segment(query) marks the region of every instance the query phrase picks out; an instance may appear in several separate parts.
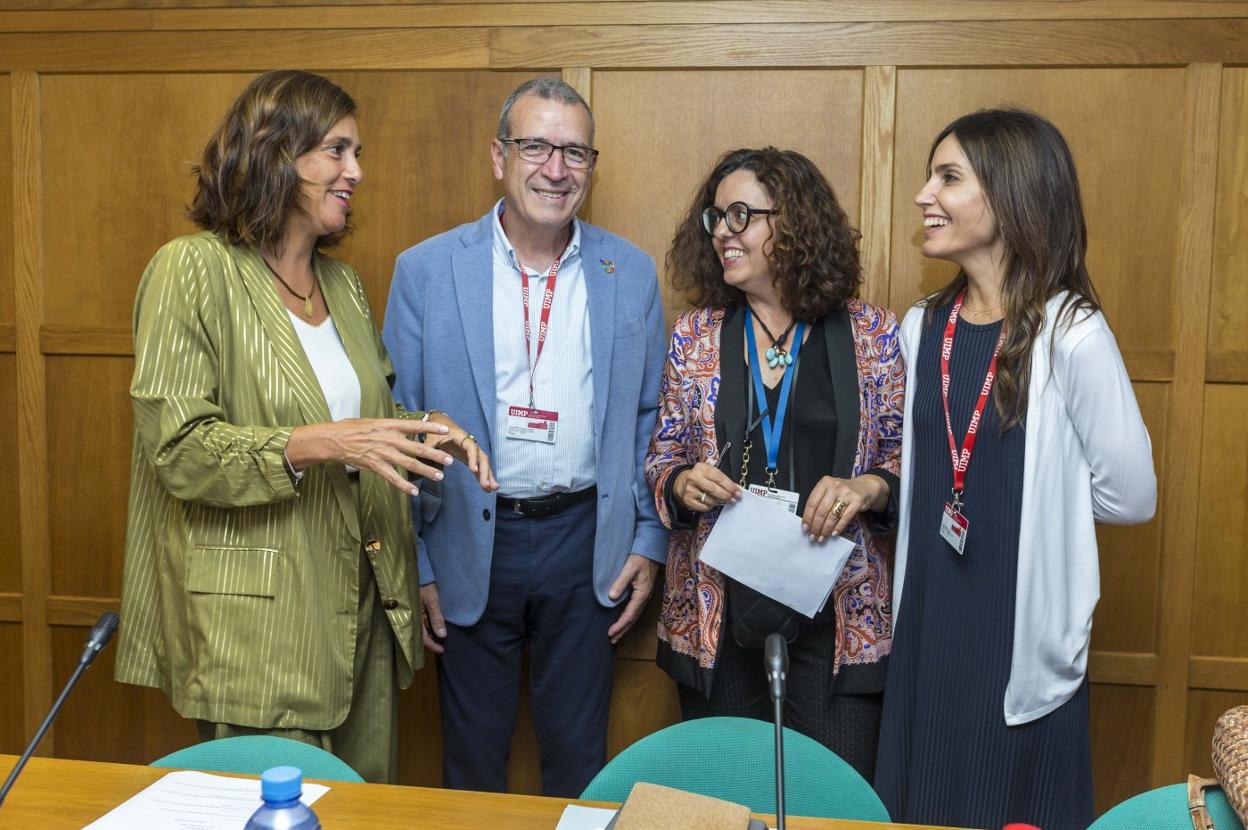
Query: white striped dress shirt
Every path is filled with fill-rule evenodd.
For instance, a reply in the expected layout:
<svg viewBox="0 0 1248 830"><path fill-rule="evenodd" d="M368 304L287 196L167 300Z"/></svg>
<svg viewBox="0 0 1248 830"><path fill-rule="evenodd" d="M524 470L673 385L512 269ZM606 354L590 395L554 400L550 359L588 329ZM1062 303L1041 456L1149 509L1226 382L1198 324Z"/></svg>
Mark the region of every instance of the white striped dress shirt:
<svg viewBox="0 0 1248 830"><path fill-rule="evenodd" d="M541 410L554 410L560 415L554 444L507 438L508 407L527 406L529 395L529 367L535 357L542 299L550 269L539 273L527 263L522 264L529 276L529 312L532 334L526 361L522 281L517 256L500 223L505 201L500 200L494 212L493 276L493 324L497 399L492 460L501 495L516 498L534 498L557 492L581 490L595 484L594 419L590 328L584 270L580 254L580 225L574 218L571 240L562 255L550 312L548 334L533 376L534 406Z"/></svg>

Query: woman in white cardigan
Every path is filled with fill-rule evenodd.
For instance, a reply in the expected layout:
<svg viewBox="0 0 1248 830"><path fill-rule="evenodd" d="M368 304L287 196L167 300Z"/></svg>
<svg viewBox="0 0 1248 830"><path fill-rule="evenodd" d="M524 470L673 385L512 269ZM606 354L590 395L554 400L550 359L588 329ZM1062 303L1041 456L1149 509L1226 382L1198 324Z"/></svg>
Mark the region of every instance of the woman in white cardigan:
<svg viewBox="0 0 1248 830"><path fill-rule="evenodd" d="M1086 671L1092 616L1100 592L1095 522L1130 524L1151 519L1157 494L1151 447L1117 344L1102 314L1085 265L1086 231L1073 160L1065 140L1052 124L1036 114L1014 110L985 110L956 119L935 138L929 156L929 178L915 200L924 217L924 255L955 262L961 268L955 280L911 309L901 325L901 350L908 364L894 596L894 636L875 785L895 821L987 827L1025 821L1050 830L1083 830L1093 818Z"/></svg>

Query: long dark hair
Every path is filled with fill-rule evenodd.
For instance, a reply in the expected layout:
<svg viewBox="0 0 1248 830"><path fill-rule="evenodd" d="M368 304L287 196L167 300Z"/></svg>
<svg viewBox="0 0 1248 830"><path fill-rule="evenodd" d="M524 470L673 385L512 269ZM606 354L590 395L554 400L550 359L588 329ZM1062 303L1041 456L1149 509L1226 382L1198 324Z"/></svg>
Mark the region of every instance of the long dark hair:
<svg viewBox="0 0 1248 830"><path fill-rule="evenodd" d="M305 71L283 70L267 72L253 79L233 103L207 142L201 162L192 169L197 178L196 189L188 215L201 229L217 232L231 244L243 243L280 249L288 218L301 209L301 181L294 164L297 158L314 149L336 123L356 111L356 103L347 93L326 78ZM318 248L332 247L349 232L349 228L317 239Z"/></svg>
<svg viewBox="0 0 1248 830"><path fill-rule="evenodd" d="M996 232L1004 243L1006 265L1002 286L1005 333L998 360L993 399L1003 430L1023 422L1027 410L1032 350L1045 321L1046 302L1062 291L1070 292L1057 315L1069 323L1078 309L1099 310L1099 301L1086 267L1087 234L1075 164L1066 140L1053 124L1038 114L1016 109L986 109L960 117L944 128L931 144L928 159L928 173L937 147L947 136L954 135L977 177L996 221ZM967 287L967 275L961 271L952 282L924 300L928 320Z"/></svg>
<svg viewBox="0 0 1248 830"><path fill-rule="evenodd" d="M841 307L854 295L862 277L856 244L860 234L852 227L831 186L813 162L797 151L769 148L732 150L721 157L706 180L697 188L688 211L678 226L665 260L672 287L686 296L695 306L728 307L744 300L743 292L723 281L723 268L702 225L702 210L714 204L717 187L726 176L741 169L751 170L774 203L775 212L769 218L772 231L770 259L776 288L785 309L797 319L816 320Z"/></svg>

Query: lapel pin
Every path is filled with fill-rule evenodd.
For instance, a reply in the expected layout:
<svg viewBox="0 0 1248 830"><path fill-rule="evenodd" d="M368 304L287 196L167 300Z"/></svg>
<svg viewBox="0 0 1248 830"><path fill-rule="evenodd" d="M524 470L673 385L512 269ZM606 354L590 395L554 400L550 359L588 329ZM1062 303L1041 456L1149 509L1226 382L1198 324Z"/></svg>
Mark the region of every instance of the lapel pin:
<svg viewBox="0 0 1248 830"><path fill-rule="evenodd" d="M612 260L605 258L600 258L600 262L602 266L604 273L610 274L615 272L616 268L614 263Z"/></svg>

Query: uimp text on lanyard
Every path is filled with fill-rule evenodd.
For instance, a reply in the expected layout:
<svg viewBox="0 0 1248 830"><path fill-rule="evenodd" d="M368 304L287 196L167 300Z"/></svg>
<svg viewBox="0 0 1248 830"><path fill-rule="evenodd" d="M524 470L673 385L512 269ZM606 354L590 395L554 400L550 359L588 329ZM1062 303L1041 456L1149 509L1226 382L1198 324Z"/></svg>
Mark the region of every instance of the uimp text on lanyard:
<svg viewBox="0 0 1248 830"><path fill-rule="evenodd" d="M997 358L1004 338L1004 328L998 338L960 449L957 445L952 426L949 398L950 380L950 361L959 313L965 296L965 290L956 297L945 328L940 351L941 394L953 471L952 500L945 504L941 521L940 534L959 554L963 553L970 523L962 513L966 476L979 428L995 378Z"/></svg>
<svg viewBox="0 0 1248 830"><path fill-rule="evenodd" d="M509 405L507 432L508 438L554 443L559 416L558 412L537 409L535 405L534 383L535 371L543 353L549 330L549 322L561 259L561 255L553 261L544 288L536 338L536 353L533 352L533 338L529 302L530 294L529 275L523 266L517 262L522 282L522 299L524 319L525 353L528 370L528 407Z"/></svg>

